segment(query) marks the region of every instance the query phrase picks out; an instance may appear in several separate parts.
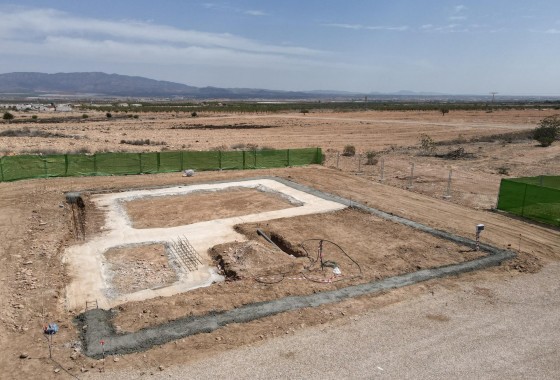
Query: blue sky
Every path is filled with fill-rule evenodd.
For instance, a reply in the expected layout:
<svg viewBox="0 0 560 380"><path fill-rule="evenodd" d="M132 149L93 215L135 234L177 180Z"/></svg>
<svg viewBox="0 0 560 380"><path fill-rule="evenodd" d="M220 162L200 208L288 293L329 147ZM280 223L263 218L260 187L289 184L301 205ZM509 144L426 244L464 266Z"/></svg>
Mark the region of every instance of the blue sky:
<svg viewBox="0 0 560 380"><path fill-rule="evenodd" d="M514 95L560 95L560 0L506 1L362 0L203 1L187 0L86 1L66 0L37 1L21 0L14 2L0 0L0 52L0 72L26 71L57 72L99 71L173 81L196 86L242 87L288 90L333 90L367 92L426 91L460 94L487 94L491 91Z"/></svg>

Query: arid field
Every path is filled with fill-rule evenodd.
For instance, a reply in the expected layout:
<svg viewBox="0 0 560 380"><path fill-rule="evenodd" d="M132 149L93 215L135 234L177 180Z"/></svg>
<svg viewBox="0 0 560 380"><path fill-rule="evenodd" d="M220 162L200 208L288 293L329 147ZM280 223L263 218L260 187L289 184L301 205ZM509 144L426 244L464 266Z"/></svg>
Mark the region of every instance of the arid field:
<svg viewBox="0 0 560 380"><path fill-rule="evenodd" d="M81 118L82 112L59 114L39 114L35 121L28 114L15 112L16 119L28 122L0 123L0 155L78 152L85 153L125 151L278 149L320 146L325 156L323 165L262 170L198 172L191 178L178 173L125 176L53 178L0 183L0 280L0 345L0 373L2 378L138 378L154 376L188 378L189 365L203 378L227 378L226 373L200 374L201 365L244 355L255 349L267 352L299 338L306 344L328 330L343 334L355 325L380 318L390 330L399 321L412 336L432 328L442 331L437 347L447 347L461 357L460 347L444 336L448 325L456 339L477 334L476 319L458 326L455 322L481 301L492 314L492 304L515 298L525 284L549 290L550 303L528 305L535 317L555 321L549 305L560 302L557 278L560 273L560 230L506 215L495 210L501 178L560 174L560 142L544 149L526 135L543 117L555 114L553 110L516 110L431 112L408 111L326 112L262 114L201 113L196 117L181 113L140 113L138 119L88 111L88 119ZM483 242L516 253L517 257L493 268L420 283L372 295L349 298L344 301L289 311L242 323L232 323L211 332L192 335L137 352L96 359L84 355L83 325L76 319L87 307L68 307L67 288L78 277L89 274L75 271L68 257L69 249L117 233L109 229L113 211L99 200L101 195L137 190L231 182L260 177L277 177L473 240L475 224L484 223ZM167 259L162 241L147 245L114 246L100 255L97 264L106 287L101 290L108 300L121 300L120 295L141 291L155 294L113 306L112 322L116 334L130 333L183 318L231 310L253 303L324 292L426 269L477 259L481 254L469 248L354 209L344 208L275 217L282 212L296 212L306 202L269 189L231 187L220 193L206 190L187 195L136 198L118 203L133 229L149 231L198 224L211 234L211 221L239 219L231 233L235 240L205 244L190 236L203 264L225 278L187 292L157 293L183 275ZM314 256L306 257L299 243L316 238L332 241L343 249L327 252L343 273L340 278L317 268ZM64 197L68 191L80 192L85 201L84 240L76 239L72 210ZM503 360L522 360L523 375L532 355L542 354L529 341L514 342L528 347ZM43 331L44 324L56 321L61 330L53 338L52 360ZM296 364L309 353L277 349L280 360ZM560 345L559 331L535 328L536 338ZM553 358L558 346L542 359L548 374L560 374ZM497 329L511 329L512 320L492 320ZM485 344L504 345L497 335L485 336ZM280 248L274 247L257 234L257 229L264 231ZM258 221L242 219L245 214L265 213ZM397 357L409 348L404 345L389 352ZM356 155L343 155L346 146L354 146ZM369 347L377 357L386 357Z"/></svg>

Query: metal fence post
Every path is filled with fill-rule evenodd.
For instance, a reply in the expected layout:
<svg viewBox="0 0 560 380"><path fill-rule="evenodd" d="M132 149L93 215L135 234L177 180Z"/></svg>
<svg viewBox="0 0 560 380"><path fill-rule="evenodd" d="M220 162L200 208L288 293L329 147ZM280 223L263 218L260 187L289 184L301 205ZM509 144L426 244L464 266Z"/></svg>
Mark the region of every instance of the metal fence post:
<svg viewBox="0 0 560 380"><path fill-rule="evenodd" d="M409 184L408 187L409 189L413 187L413 183L414 169L414 162L412 162L411 165L411 172L409 180Z"/></svg>
<svg viewBox="0 0 560 380"><path fill-rule="evenodd" d="M524 214L524 211L526 199L527 189L528 185L527 184L523 184L525 185L523 198L522 205L521 215L523 218Z"/></svg>
<svg viewBox="0 0 560 380"><path fill-rule="evenodd" d="M447 186L446 193L444 196L445 199L450 199L451 197L451 187L452 173L452 169L450 169L449 172L448 181Z"/></svg>
<svg viewBox="0 0 560 380"><path fill-rule="evenodd" d="M361 173L361 154L359 154L358 157L358 173Z"/></svg>

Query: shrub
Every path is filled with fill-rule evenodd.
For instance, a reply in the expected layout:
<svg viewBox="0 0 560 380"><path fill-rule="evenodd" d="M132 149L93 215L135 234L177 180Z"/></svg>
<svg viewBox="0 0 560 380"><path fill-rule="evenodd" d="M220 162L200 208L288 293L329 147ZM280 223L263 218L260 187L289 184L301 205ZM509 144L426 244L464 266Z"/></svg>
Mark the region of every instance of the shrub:
<svg viewBox="0 0 560 380"><path fill-rule="evenodd" d="M356 151L355 146L351 145L346 145L343 150L342 156L348 156L350 157L355 155Z"/></svg>
<svg viewBox="0 0 560 380"><path fill-rule="evenodd" d="M553 116L544 118L540 123L538 127L534 129L533 134L533 139L538 141L543 147L547 147L551 145L560 135L560 119L558 115Z"/></svg>
<svg viewBox="0 0 560 380"><path fill-rule="evenodd" d="M377 153L373 151L369 151L367 152L366 153L366 165L376 165L378 162Z"/></svg>
<svg viewBox="0 0 560 380"><path fill-rule="evenodd" d="M168 144L164 141L152 141L149 139L126 140L125 140L124 139L120 141L120 144L137 145L141 146L142 145L166 145Z"/></svg>
<svg viewBox="0 0 560 380"><path fill-rule="evenodd" d="M9 112L4 112L3 116L3 120L9 120L7 121L14 119L14 115Z"/></svg>
<svg viewBox="0 0 560 380"><path fill-rule="evenodd" d="M509 168L507 167L499 167L498 170L498 174L503 175L509 175Z"/></svg>
<svg viewBox="0 0 560 380"><path fill-rule="evenodd" d="M423 154L429 155L433 153L435 150L435 143L434 141L429 135L425 134L421 134L420 139L420 143L421 149Z"/></svg>

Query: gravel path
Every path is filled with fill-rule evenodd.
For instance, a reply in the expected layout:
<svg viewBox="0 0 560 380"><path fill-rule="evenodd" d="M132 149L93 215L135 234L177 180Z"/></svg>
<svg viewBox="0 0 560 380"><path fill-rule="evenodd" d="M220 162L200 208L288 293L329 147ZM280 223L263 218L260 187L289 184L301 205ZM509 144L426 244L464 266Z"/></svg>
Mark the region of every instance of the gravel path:
<svg viewBox="0 0 560 380"><path fill-rule="evenodd" d="M257 345L235 349L189 365L180 365L160 371L156 368L145 371L149 378L174 379L194 378L199 379L276 379L295 378L318 379L350 378L355 379L388 378L400 379L449 378L476 379L481 378L504 379L533 378L560 379L560 280L560 263L554 262L534 275L521 275L507 279L460 283L458 289L448 290L438 287L433 295L428 293L414 300L406 301L339 322L307 329ZM139 378L139 370L132 370L128 373L88 374L88 379L118 378L122 380Z"/></svg>

